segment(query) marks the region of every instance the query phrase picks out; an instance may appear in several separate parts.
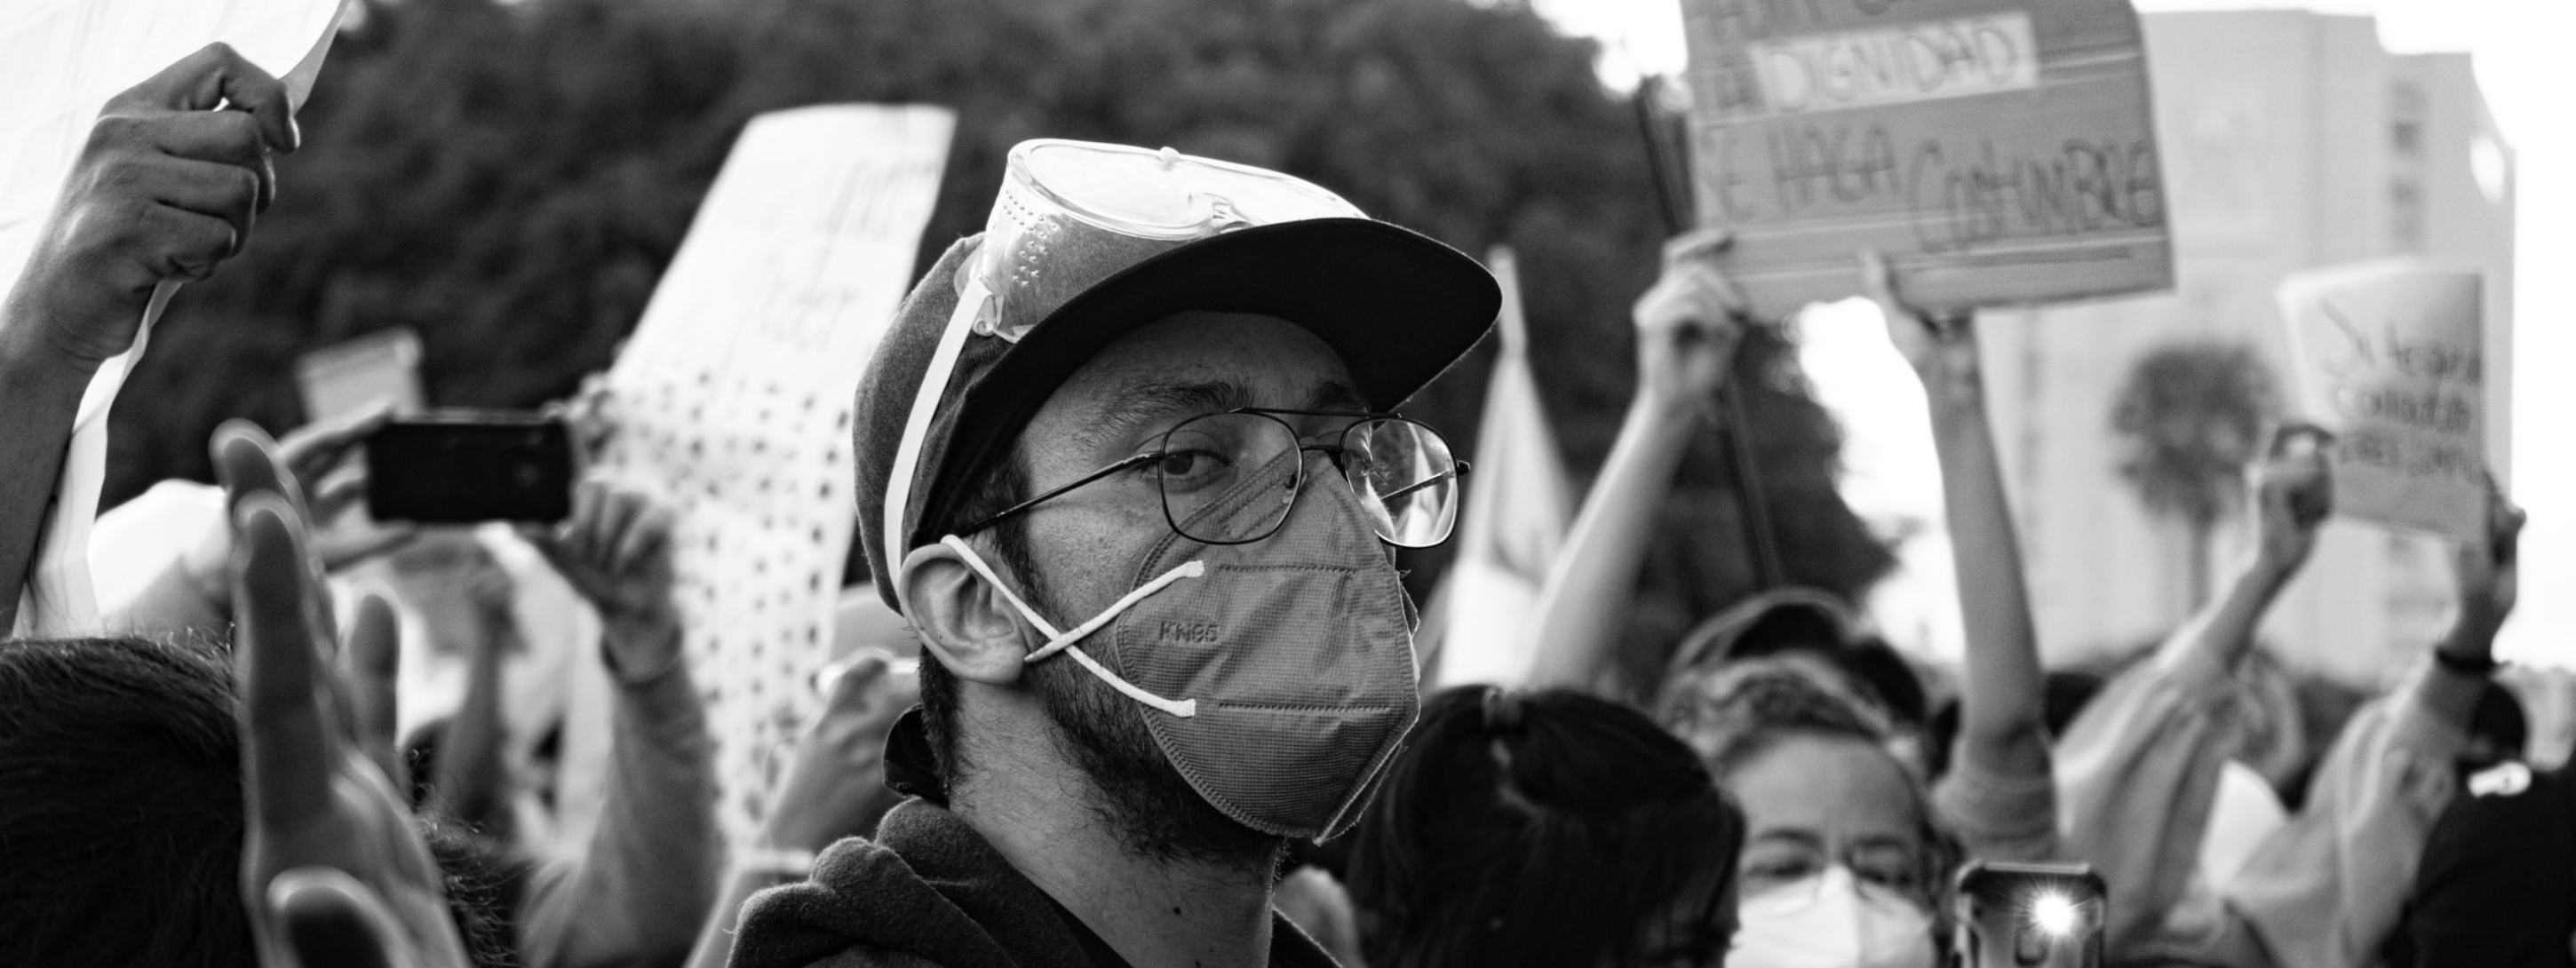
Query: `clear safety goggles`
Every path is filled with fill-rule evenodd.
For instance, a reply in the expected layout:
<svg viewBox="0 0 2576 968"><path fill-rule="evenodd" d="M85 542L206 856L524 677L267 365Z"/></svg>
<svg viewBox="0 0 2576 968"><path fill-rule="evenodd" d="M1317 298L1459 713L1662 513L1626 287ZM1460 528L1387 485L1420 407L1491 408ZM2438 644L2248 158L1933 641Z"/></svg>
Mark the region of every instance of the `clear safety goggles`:
<svg viewBox="0 0 2576 968"><path fill-rule="evenodd" d="M978 246L962 270L959 299L912 403L890 475L883 531L888 563L902 561L909 530L904 526L924 441L969 335L996 337L1015 344L1071 299L1111 276L1169 249L1238 229L1311 219L1367 217L1358 208L1328 190L1286 174L1159 149L1055 139L1024 141L1010 151L1001 188Z"/></svg>
<svg viewBox="0 0 2576 968"><path fill-rule="evenodd" d="M1362 218L1361 211L1335 194L1306 181L1272 171L1186 155L1168 147L1159 150L1066 140L1038 140L1020 143L1010 153L1001 189L989 216L981 246L969 263L969 298L981 294L973 311L974 332L1016 342L1073 296L1160 251L1244 227L1320 218Z"/></svg>

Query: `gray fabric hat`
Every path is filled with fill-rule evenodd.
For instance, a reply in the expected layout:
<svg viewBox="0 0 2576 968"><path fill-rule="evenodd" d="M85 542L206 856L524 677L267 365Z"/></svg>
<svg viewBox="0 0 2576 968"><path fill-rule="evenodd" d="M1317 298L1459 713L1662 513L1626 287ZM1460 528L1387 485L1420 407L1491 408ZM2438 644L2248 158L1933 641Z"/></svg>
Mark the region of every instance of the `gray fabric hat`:
<svg viewBox="0 0 2576 968"><path fill-rule="evenodd" d="M1280 318L1314 332L1345 361L1373 410L1391 411L1455 362L1488 331L1501 305L1500 287L1480 264L1444 244L1396 225L1363 218L1320 218L1244 228L1154 252L1060 253L1088 270L1136 258L1063 301L1018 343L980 334L966 337L918 452L903 522L905 551L936 540L975 477L1008 453L1019 431L1062 382L1112 342L1135 329L1185 311L1244 312ZM907 419L960 297L961 278L981 235L951 246L905 299L863 377L856 401L858 532L881 598L898 610L884 511Z"/></svg>

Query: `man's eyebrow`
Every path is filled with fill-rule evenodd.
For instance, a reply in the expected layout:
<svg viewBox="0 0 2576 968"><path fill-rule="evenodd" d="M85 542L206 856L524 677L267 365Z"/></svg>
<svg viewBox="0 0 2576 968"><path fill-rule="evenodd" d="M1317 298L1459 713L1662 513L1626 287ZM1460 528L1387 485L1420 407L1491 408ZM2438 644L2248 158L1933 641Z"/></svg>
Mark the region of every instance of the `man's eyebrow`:
<svg viewBox="0 0 2576 968"><path fill-rule="evenodd" d="M1351 386L1337 381L1331 381L1320 386L1309 397L1304 410L1367 412L1371 410L1367 397Z"/></svg>
<svg viewBox="0 0 2576 968"><path fill-rule="evenodd" d="M1251 405L1252 394L1247 386L1228 380L1156 383L1134 388L1096 407L1089 420L1071 435L1080 449L1093 450L1113 439L1130 436L1139 429L1185 417L1224 411Z"/></svg>

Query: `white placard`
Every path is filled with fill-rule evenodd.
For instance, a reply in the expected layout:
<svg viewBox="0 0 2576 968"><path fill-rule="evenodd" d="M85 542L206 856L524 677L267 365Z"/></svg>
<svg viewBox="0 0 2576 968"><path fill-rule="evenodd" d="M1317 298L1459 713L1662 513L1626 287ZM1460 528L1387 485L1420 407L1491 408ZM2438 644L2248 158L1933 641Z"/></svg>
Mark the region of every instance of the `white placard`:
<svg viewBox="0 0 2576 968"><path fill-rule="evenodd" d="M746 844L764 815L775 758L769 753L820 705L809 678L825 664L855 506L852 425L855 392L863 369L907 289L920 236L934 205L954 126L954 113L940 107L848 105L805 108L762 115L745 128L632 338L608 376L618 430L604 464L670 490L680 512L674 555L686 650L717 742L720 818L731 843Z"/></svg>
<svg viewBox="0 0 2576 968"><path fill-rule="evenodd" d="M2485 527L2484 366L2479 272L2415 259L2394 259L2293 275L2281 283L2278 293L2288 322L2301 412L2338 433L2331 450L2337 513L2399 527L2435 532L2460 540L2479 540Z"/></svg>
<svg viewBox="0 0 2576 968"><path fill-rule="evenodd" d="M1866 30L1789 37L1754 43L1748 49L1767 106L1775 113L1819 111L1874 105L1910 103L2034 88L2038 86L2038 48L2028 14L2018 10L1959 19L1898 24Z"/></svg>
<svg viewBox="0 0 2576 968"><path fill-rule="evenodd" d="M222 42L286 82L291 106L300 108L309 93L347 0L196 0L175 4L154 0L10 0L0 7L0 77L13 93L0 101L0 300L14 287L94 120L109 99L211 43ZM107 413L124 379L145 350L150 330L179 283L171 281L155 287L130 350L101 365L83 396L48 518L21 596L16 633L60 635L94 631L97 610L88 561L89 531L104 476Z"/></svg>

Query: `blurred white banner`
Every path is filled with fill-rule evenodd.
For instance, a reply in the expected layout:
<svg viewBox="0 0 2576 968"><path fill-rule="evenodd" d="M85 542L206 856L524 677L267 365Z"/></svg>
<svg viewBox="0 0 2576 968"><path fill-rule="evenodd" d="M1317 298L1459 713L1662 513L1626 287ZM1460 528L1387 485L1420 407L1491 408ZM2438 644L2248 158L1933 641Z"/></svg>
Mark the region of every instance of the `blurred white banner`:
<svg viewBox="0 0 2576 968"><path fill-rule="evenodd" d="M916 247L934 204L955 124L954 113L937 107L848 105L804 108L761 115L746 127L608 380L616 432L603 463L609 470L666 488L681 516L673 542L685 647L716 738L721 821L732 844L747 845L765 811L774 749L819 708L812 675L828 662L834 613L855 510L852 416L860 376L912 279Z"/></svg>

